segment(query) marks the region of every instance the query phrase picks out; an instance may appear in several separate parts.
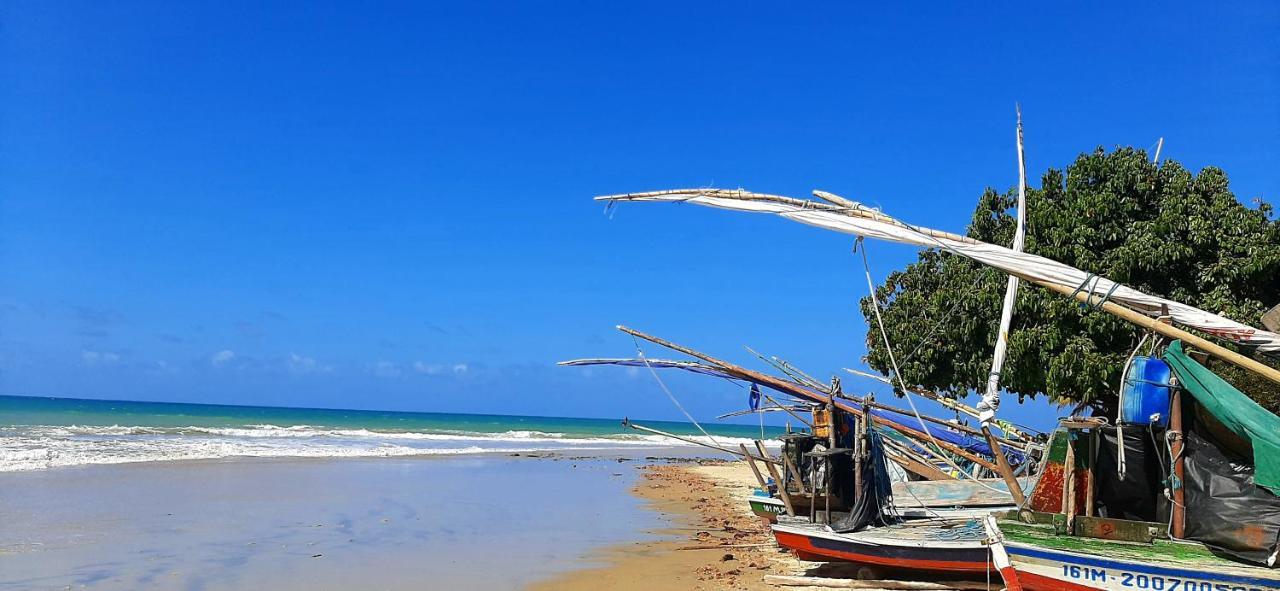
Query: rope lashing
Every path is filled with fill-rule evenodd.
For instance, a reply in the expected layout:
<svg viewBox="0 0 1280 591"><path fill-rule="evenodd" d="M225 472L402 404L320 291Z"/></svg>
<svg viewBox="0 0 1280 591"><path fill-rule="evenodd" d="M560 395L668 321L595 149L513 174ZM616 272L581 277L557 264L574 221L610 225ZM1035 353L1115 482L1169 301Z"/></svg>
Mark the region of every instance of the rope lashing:
<svg viewBox="0 0 1280 591"><path fill-rule="evenodd" d="M1121 285L1114 281L1112 286L1100 299L1095 302L1093 300L1097 287L1103 278L1092 273L1087 273L1083 282L1072 292L1070 297L1073 299L1082 292L1087 292L1086 302L1080 302L1080 309L1085 310L1091 308L1096 310L1101 308Z"/></svg>

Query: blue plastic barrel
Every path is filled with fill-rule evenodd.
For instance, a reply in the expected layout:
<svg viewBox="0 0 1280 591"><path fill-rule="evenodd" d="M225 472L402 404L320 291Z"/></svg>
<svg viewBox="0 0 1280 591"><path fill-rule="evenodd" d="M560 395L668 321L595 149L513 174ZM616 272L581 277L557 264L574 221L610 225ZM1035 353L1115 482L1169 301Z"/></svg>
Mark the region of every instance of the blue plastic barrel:
<svg viewBox="0 0 1280 591"><path fill-rule="evenodd" d="M1171 370L1169 365L1160 359L1142 356L1136 356L1131 362L1125 380L1123 392L1122 421L1127 424L1167 426L1170 407L1170 388Z"/></svg>

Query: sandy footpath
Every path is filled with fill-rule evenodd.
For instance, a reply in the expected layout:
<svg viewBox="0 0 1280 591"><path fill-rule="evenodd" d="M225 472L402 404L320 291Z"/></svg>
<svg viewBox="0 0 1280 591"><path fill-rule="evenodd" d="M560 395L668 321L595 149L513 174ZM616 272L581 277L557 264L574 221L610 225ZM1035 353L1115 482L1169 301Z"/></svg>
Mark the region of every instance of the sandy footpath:
<svg viewBox="0 0 1280 591"><path fill-rule="evenodd" d="M793 574L803 571L802 563L789 554L778 549L766 524L752 514L746 499L751 495L755 480L748 466L741 462L703 462L696 464L655 465L643 467L643 476L631 491L670 521L670 526L658 532L665 539L614 546L595 555L607 566L571 572L532 586L535 591L614 589L656 591L670 590L773 589L762 580L766 574Z"/></svg>

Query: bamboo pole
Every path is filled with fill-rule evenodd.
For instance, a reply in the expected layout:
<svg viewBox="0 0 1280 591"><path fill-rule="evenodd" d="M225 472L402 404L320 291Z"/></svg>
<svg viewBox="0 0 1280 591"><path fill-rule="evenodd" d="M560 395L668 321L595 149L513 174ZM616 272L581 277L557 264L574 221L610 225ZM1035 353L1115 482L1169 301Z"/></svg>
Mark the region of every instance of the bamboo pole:
<svg viewBox="0 0 1280 591"><path fill-rule="evenodd" d="M1101 303L1101 309L1145 329L1155 332L1171 339L1177 339L1194 346L1217 358L1237 366L1259 374L1273 382L1280 383L1280 369L1273 368L1251 358L1227 349L1192 333L1162 322L1157 318L1149 316L1112 302L1106 301ZM1046 282L1032 281L1039 285L1088 305L1096 305L1092 292L1076 291L1071 288Z"/></svg>
<svg viewBox="0 0 1280 591"><path fill-rule="evenodd" d="M926 415L920 415L920 418L928 422L956 430L973 436L986 437L984 433L979 429ZM885 405L879 402L865 402L861 403L868 407L911 417L917 416L911 411ZM1026 444L1014 442L993 434L991 436L1002 445L1021 451L1027 451Z"/></svg>
<svg viewBox="0 0 1280 591"><path fill-rule="evenodd" d="M766 374L740 367L678 344L620 325L618 329L623 332L719 366L726 373L739 376L783 392L821 404L827 402L828 396L824 393L816 392ZM995 464L977 455L952 444L940 441L934 441L927 433L899 424L887 424L892 428L917 441L935 443L940 448L993 471L999 470ZM861 417L863 410L837 401L836 407Z"/></svg>
<svg viewBox="0 0 1280 591"><path fill-rule="evenodd" d="M965 414L973 418L981 418L981 414L975 409L967 405L925 389L908 387L906 391L919 395L936 402L948 409ZM1031 442L1032 438L1009 422L997 418L993 421L1007 436ZM883 376L848 368L843 369L852 374L874 380L893 386L894 382ZM910 415L909 411L888 407L884 409ZM1012 446L1016 444L1006 438L1001 438Z"/></svg>
<svg viewBox="0 0 1280 591"><path fill-rule="evenodd" d="M630 428L641 431L674 439L688 443L714 449L734 456L738 456L739 452L726 448L715 445L702 442L692 439L666 432L635 424L624 418L623 425ZM773 461L768 459L755 458L765 462Z"/></svg>
<svg viewBox="0 0 1280 591"><path fill-rule="evenodd" d="M812 429L813 425L808 422L794 412L779 403L770 396L762 394L765 399L774 404L802 423Z"/></svg>

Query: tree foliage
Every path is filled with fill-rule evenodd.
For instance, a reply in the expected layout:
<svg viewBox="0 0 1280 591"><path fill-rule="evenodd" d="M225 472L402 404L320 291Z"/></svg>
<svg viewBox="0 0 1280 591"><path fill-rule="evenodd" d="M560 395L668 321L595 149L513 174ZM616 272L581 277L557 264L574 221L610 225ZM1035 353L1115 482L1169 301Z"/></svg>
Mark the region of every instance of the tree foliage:
<svg viewBox="0 0 1280 591"><path fill-rule="evenodd" d="M1226 173L1211 166L1194 175L1173 160L1154 165L1144 151L1126 148L1108 152L1100 149L1078 157L1064 172L1050 168L1043 176L1040 189L1028 189L1026 250L1114 280L1146 292L1189 304L1259 327L1261 314L1280 300L1280 223L1272 219L1272 206L1258 199L1252 208L1241 203L1229 189ZM957 395L986 387L1007 275L962 257L930 249L904 270L892 273L876 291L905 383ZM1118 389L1122 365L1141 337L1139 329L1106 313L1082 308L1077 302L1023 281L1016 301L1007 361L1001 376L1002 389L1023 396L1047 395L1058 402L1111 403ZM969 237L996 244L1011 245L1015 226L1016 189L1001 193L989 188L982 194L967 230ZM891 368L867 297L860 304L869 325L867 363L887 374ZM1228 378L1275 411L1279 393L1264 380L1229 371Z"/></svg>

